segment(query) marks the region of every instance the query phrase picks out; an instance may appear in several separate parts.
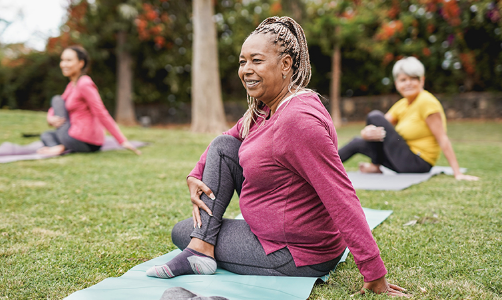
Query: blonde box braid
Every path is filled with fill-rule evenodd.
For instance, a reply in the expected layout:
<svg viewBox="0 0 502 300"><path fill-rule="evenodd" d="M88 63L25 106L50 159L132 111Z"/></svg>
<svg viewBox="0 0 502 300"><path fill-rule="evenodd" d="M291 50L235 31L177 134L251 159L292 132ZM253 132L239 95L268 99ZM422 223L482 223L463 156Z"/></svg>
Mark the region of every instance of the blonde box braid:
<svg viewBox="0 0 502 300"><path fill-rule="evenodd" d="M272 34L276 35L274 43L280 45L280 57L286 54L290 55L293 61L293 73L291 81L288 86L288 91L292 93L295 87L294 93L307 86L311 77L311 68L306 38L302 27L290 17L269 17L262 22L250 35L261 34ZM248 109L244 115L242 125L240 132L241 138L245 138L248 134L252 122L256 122L257 118L265 119L265 111L262 109L264 105L261 101L247 95Z"/></svg>

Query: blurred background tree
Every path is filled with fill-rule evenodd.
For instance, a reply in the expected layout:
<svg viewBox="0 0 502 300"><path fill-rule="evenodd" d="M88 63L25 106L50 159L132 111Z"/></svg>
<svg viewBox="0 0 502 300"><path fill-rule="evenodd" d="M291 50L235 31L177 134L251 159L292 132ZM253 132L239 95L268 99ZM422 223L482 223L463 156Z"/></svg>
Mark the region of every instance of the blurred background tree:
<svg viewBox="0 0 502 300"><path fill-rule="evenodd" d="M227 127L221 94L220 78L218 66L218 44L216 32L216 27L213 21L214 9L212 0L193 0L193 22L194 26L193 51L193 56L192 63L193 67L192 78L192 110L191 130L197 132L220 133L226 130Z"/></svg>
<svg viewBox="0 0 502 300"><path fill-rule="evenodd" d="M307 36L313 69L310 87L331 98L395 93L391 73L392 65L403 56L417 56L426 66L426 88L434 93L461 93L469 91L500 91L502 87L502 1L476 0L336 0L214 0L213 20L217 30L219 70L223 102L239 102L245 107L245 92L237 75L240 46L249 33L266 17L276 15L291 15L301 23ZM108 109L112 111L116 110L117 88L117 31L127 31L126 49L130 51L132 75L131 98L137 107L150 103L169 107L169 114L182 115L191 98L192 44L193 30L191 1L148 0L96 0L91 4L86 1L73 0L68 10L68 20L61 28L61 36L49 40L46 52L26 52L21 45L2 45L0 50L2 61L0 68L0 105L13 108L47 109L51 95L61 93L66 83L58 67L59 55L64 46L75 43L81 44L89 50L92 58L91 75L98 87ZM333 74L340 70L339 91L334 91ZM339 63L334 59L338 46L340 50Z"/></svg>

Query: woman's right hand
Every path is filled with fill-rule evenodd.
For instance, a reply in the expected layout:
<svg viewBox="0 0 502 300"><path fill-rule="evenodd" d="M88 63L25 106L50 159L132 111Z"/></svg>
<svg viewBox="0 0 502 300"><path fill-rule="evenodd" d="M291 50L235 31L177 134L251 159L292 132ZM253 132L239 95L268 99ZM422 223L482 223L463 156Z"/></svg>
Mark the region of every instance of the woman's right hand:
<svg viewBox="0 0 502 300"><path fill-rule="evenodd" d="M364 140L369 141L383 141L386 135L386 131L385 131L384 127L377 127L374 125L368 125L363 129L361 131L361 135Z"/></svg>
<svg viewBox="0 0 502 300"><path fill-rule="evenodd" d="M403 293L407 290L403 288L393 284L389 284L386 280L385 276L384 276L376 280L364 283L363 288L356 294L360 294L365 295L366 291L370 291L379 294L386 294L393 297L411 297L411 295Z"/></svg>
<svg viewBox="0 0 502 300"><path fill-rule="evenodd" d="M51 126L58 128L60 127L65 123L66 119L62 117L56 116L52 116L48 118L48 124Z"/></svg>
<svg viewBox="0 0 502 300"><path fill-rule="evenodd" d="M138 155L138 156L142 154L140 150L139 150L135 147L130 142L126 140L127 141L125 141L120 145L123 147L133 152L137 155Z"/></svg>
<svg viewBox="0 0 502 300"><path fill-rule="evenodd" d="M211 216L213 216L212 212L207 206L200 198L200 197L204 192L210 199L215 200L215 197L212 191L200 180L194 177L189 176L187 179L187 184L189 189L192 205L193 203L193 210L192 212L194 224L194 229L197 225L200 228L202 224L200 214L200 208L207 212Z"/></svg>
<svg viewBox="0 0 502 300"><path fill-rule="evenodd" d="M474 181L478 181L479 179L480 178L475 176L463 174L459 172L458 174L454 175L455 179L458 180Z"/></svg>

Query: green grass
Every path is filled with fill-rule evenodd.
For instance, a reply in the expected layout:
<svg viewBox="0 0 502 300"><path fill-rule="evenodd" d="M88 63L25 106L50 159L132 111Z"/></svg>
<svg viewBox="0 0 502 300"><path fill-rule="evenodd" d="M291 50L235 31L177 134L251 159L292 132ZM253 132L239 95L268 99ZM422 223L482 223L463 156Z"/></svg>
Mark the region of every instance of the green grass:
<svg viewBox="0 0 502 300"><path fill-rule="evenodd" d="M117 151L94 154L78 154L38 161L24 161L0 165L0 299L61 299L75 291L88 287L106 278L119 276L135 265L175 249L170 240L170 230L175 223L190 216L191 208L185 177L214 136L191 133L184 129L122 128L127 138L152 142L139 157L125 151ZM357 191L363 206L378 209L393 209L395 214L373 231L389 273L388 280L404 287L417 299L502 299L502 208L502 122L461 122L449 124L449 135L461 165L469 169L469 174L481 177L480 182L457 182L450 176L440 175L403 191ZM6 141L27 144L37 138L21 138L21 132L41 132L47 129L44 113L0 110L0 143ZM332 276L327 283L314 288L310 299L343 299L356 292L362 285L362 279L351 256ZM338 130L340 144L344 144L361 129L362 124L351 124ZM226 213L229 218L238 214L238 199L234 200ZM354 170L363 157L359 155L346 163L347 169ZM415 226L402 226L414 218L421 220ZM365 299L382 298L386 296L368 295ZM445 158L441 156L439 165L447 165Z"/></svg>

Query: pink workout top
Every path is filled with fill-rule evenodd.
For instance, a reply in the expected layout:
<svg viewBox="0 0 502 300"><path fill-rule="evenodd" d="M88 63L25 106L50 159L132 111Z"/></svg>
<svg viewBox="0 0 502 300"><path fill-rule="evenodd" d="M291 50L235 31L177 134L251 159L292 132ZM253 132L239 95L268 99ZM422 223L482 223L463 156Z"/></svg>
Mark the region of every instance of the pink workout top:
<svg viewBox="0 0 502 300"><path fill-rule="evenodd" d="M387 273L378 248L367 223L362 208L337 152L337 137L331 118L316 94L306 93L294 97L279 107L276 112L267 120L261 120L251 126L249 135L243 140L239 136L242 119L232 128L223 134L234 136L242 141L239 153L239 160L245 177L239 201L242 214L252 231L258 238L267 254L288 246L297 267L325 262L338 257L348 246L365 281L372 281L382 277ZM201 180L206 158L207 148L196 165L189 175Z"/></svg>
<svg viewBox="0 0 502 300"><path fill-rule="evenodd" d="M95 84L89 76L85 75L80 77L75 85L70 81L61 97L65 100L65 106L68 112L71 125L69 131L69 135L74 138L83 142L95 145L103 145L105 137L104 129L106 129L121 145L126 139L115 122L106 109L102 101ZM51 107L48 112L48 117L55 115Z"/></svg>

